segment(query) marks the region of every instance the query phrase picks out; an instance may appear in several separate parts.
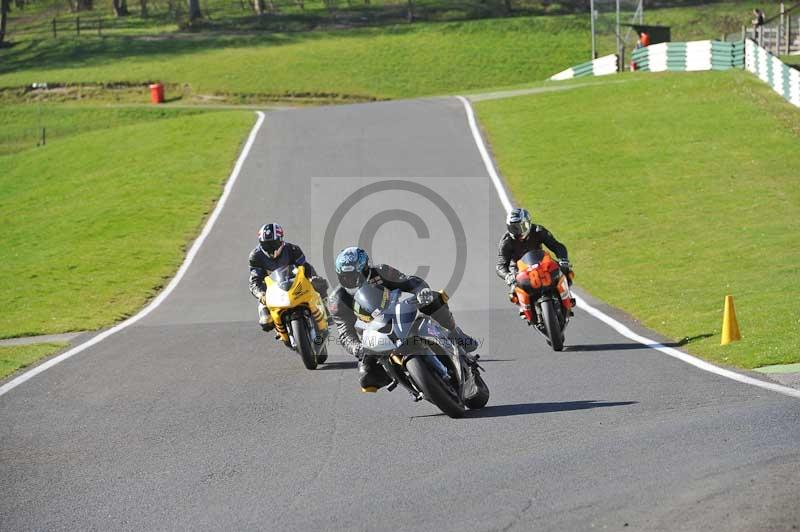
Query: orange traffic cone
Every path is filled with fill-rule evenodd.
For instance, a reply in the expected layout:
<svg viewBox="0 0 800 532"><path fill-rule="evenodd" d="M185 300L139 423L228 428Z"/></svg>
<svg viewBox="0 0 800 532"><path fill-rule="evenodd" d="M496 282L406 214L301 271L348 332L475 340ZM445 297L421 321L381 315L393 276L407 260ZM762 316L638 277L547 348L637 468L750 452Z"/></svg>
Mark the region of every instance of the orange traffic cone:
<svg viewBox="0 0 800 532"><path fill-rule="evenodd" d="M741 339L739 328L734 308L733 297L729 295L725 297L722 330L721 341L721 345L726 345L730 343Z"/></svg>

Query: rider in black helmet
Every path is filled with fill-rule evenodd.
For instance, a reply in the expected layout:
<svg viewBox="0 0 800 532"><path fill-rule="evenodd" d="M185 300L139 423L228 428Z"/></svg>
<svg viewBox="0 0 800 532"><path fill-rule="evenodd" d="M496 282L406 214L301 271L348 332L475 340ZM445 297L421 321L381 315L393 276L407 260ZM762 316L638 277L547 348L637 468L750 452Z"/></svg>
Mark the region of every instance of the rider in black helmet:
<svg viewBox="0 0 800 532"><path fill-rule="evenodd" d="M278 223L269 223L262 226L258 232L259 245L251 251L249 258L250 274L249 283L250 291L259 301L258 309L259 323L264 331L272 330L274 325L265 301L266 293L265 277L275 270L287 265L304 266L306 275L314 288L324 300L327 296L328 282L323 278L318 276L314 267L308 262L299 246L284 241L284 230Z"/></svg>
<svg viewBox="0 0 800 532"><path fill-rule="evenodd" d="M356 247L349 247L340 252L336 260L336 272L340 284L331 295L329 303L330 311L337 326L340 340L345 349L358 358L361 390L371 392L389 384L391 380L377 360L362 344L355 326L357 319L354 307L354 294L365 282L415 294L420 305L418 310L430 316L449 332L450 339L459 345L468 353L477 349L478 341L463 332L456 324L447 304L446 296L439 292L432 291L426 282L418 277L405 275L391 266L385 265L370 266L368 254L363 249Z"/></svg>
<svg viewBox="0 0 800 532"><path fill-rule="evenodd" d="M555 238L545 227L532 223L530 213L524 208L515 208L508 213L506 221L507 231L500 240L496 270L498 274L512 289L516 282L517 262L527 251L542 249L542 244L556 254L561 271L567 276L568 282L572 284L570 272L572 271L566 247Z"/></svg>

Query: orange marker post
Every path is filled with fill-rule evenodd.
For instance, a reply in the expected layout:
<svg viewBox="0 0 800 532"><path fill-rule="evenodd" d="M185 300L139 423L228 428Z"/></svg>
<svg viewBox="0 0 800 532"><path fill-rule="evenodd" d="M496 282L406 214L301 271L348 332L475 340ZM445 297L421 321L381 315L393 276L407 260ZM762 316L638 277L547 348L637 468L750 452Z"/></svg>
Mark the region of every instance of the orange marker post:
<svg viewBox="0 0 800 532"><path fill-rule="evenodd" d="M720 345L726 345L741 339L740 332L736 315L732 296L729 295L725 297L722 330L721 341Z"/></svg>

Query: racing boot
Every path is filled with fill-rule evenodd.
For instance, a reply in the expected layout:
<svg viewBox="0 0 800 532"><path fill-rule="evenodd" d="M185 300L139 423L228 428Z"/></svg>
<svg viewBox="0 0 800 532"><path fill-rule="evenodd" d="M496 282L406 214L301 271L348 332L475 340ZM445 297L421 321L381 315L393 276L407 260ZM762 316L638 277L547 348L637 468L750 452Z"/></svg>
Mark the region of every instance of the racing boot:
<svg viewBox="0 0 800 532"><path fill-rule="evenodd" d="M467 353L474 352L479 347L479 342L474 338L464 333L460 327L456 326L454 330L448 330L448 338L461 347Z"/></svg>
<svg viewBox="0 0 800 532"><path fill-rule="evenodd" d="M373 356L365 356L358 362L359 379L362 392L374 393L379 389L392 383L391 379L379 362L377 358Z"/></svg>
<svg viewBox="0 0 800 532"><path fill-rule="evenodd" d="M259 304L258 308L259 324L263 331L267 332L273 330L275 326L271 316L267 308L263 305Z"/></svg>
<svg viewBox="0 0 800 532"><path fill-rule="evenodd" d="M322 299L327 319L327 324L328 328L332 328L334 325L334 321L331 313L328 307L328 297L326 297Z"/></svg>
<svg viewBox="0 0 800 532"><path fill-rule="evenodd" d="M448 339L458 345L467 353L473 352L477 349L479 344L477 340L468 335L459 327L456 324L452 314L446 305L443 305L430 315L430 316L448 331Z"/></svg>

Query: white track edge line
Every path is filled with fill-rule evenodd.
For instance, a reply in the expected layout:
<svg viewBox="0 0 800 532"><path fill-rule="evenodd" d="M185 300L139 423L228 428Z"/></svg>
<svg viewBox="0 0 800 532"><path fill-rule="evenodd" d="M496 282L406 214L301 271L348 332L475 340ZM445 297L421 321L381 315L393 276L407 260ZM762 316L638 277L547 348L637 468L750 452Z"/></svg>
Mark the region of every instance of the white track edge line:
<svg viewBox="0 0 800 532"><path fill-rule="evenodd" d="M507 213L513 208L512 203L496 170L483 140L471 105L468 99L462 96L456 96L463 104L466 111L468 121L477 147L479 151L488 174L492 180L500 200Z"/></svg>
<svg viewBox="0 0 800 532"><path fill-rule="evenodd" d="M170 294L180 282L212 229L222 210L230 194L263 122L266 115L260 111L256 111L258 118L252 129L231 173L216 206L199 235L194 242L177 272L164 290L160 292L155 299L137 314L81 344L43 363L15 378L0 387L0 397L21 384L61 362L91 347L112 335L136 323L157 308Z"/></svg>
<svg viewBox="0 0 800 532"><path fill-rule="evenodd" d="M583 298L575 296L580 308L607 325L623 336L645 346L687 363L700 369L730 379L746 384L755 386L796 398L800 398L800 391L786 386L757 379L727 369L721 368L710 363L678 350L667 346L636 333L620 322L588 304ZM507 212L513 208L507 191L495 168L494 163L491 159L477 124L472 107L468 99L462 96L456 96L462 103L466 112L469 125L476 145L489 175L494 185L500 200Z"/></svg>

